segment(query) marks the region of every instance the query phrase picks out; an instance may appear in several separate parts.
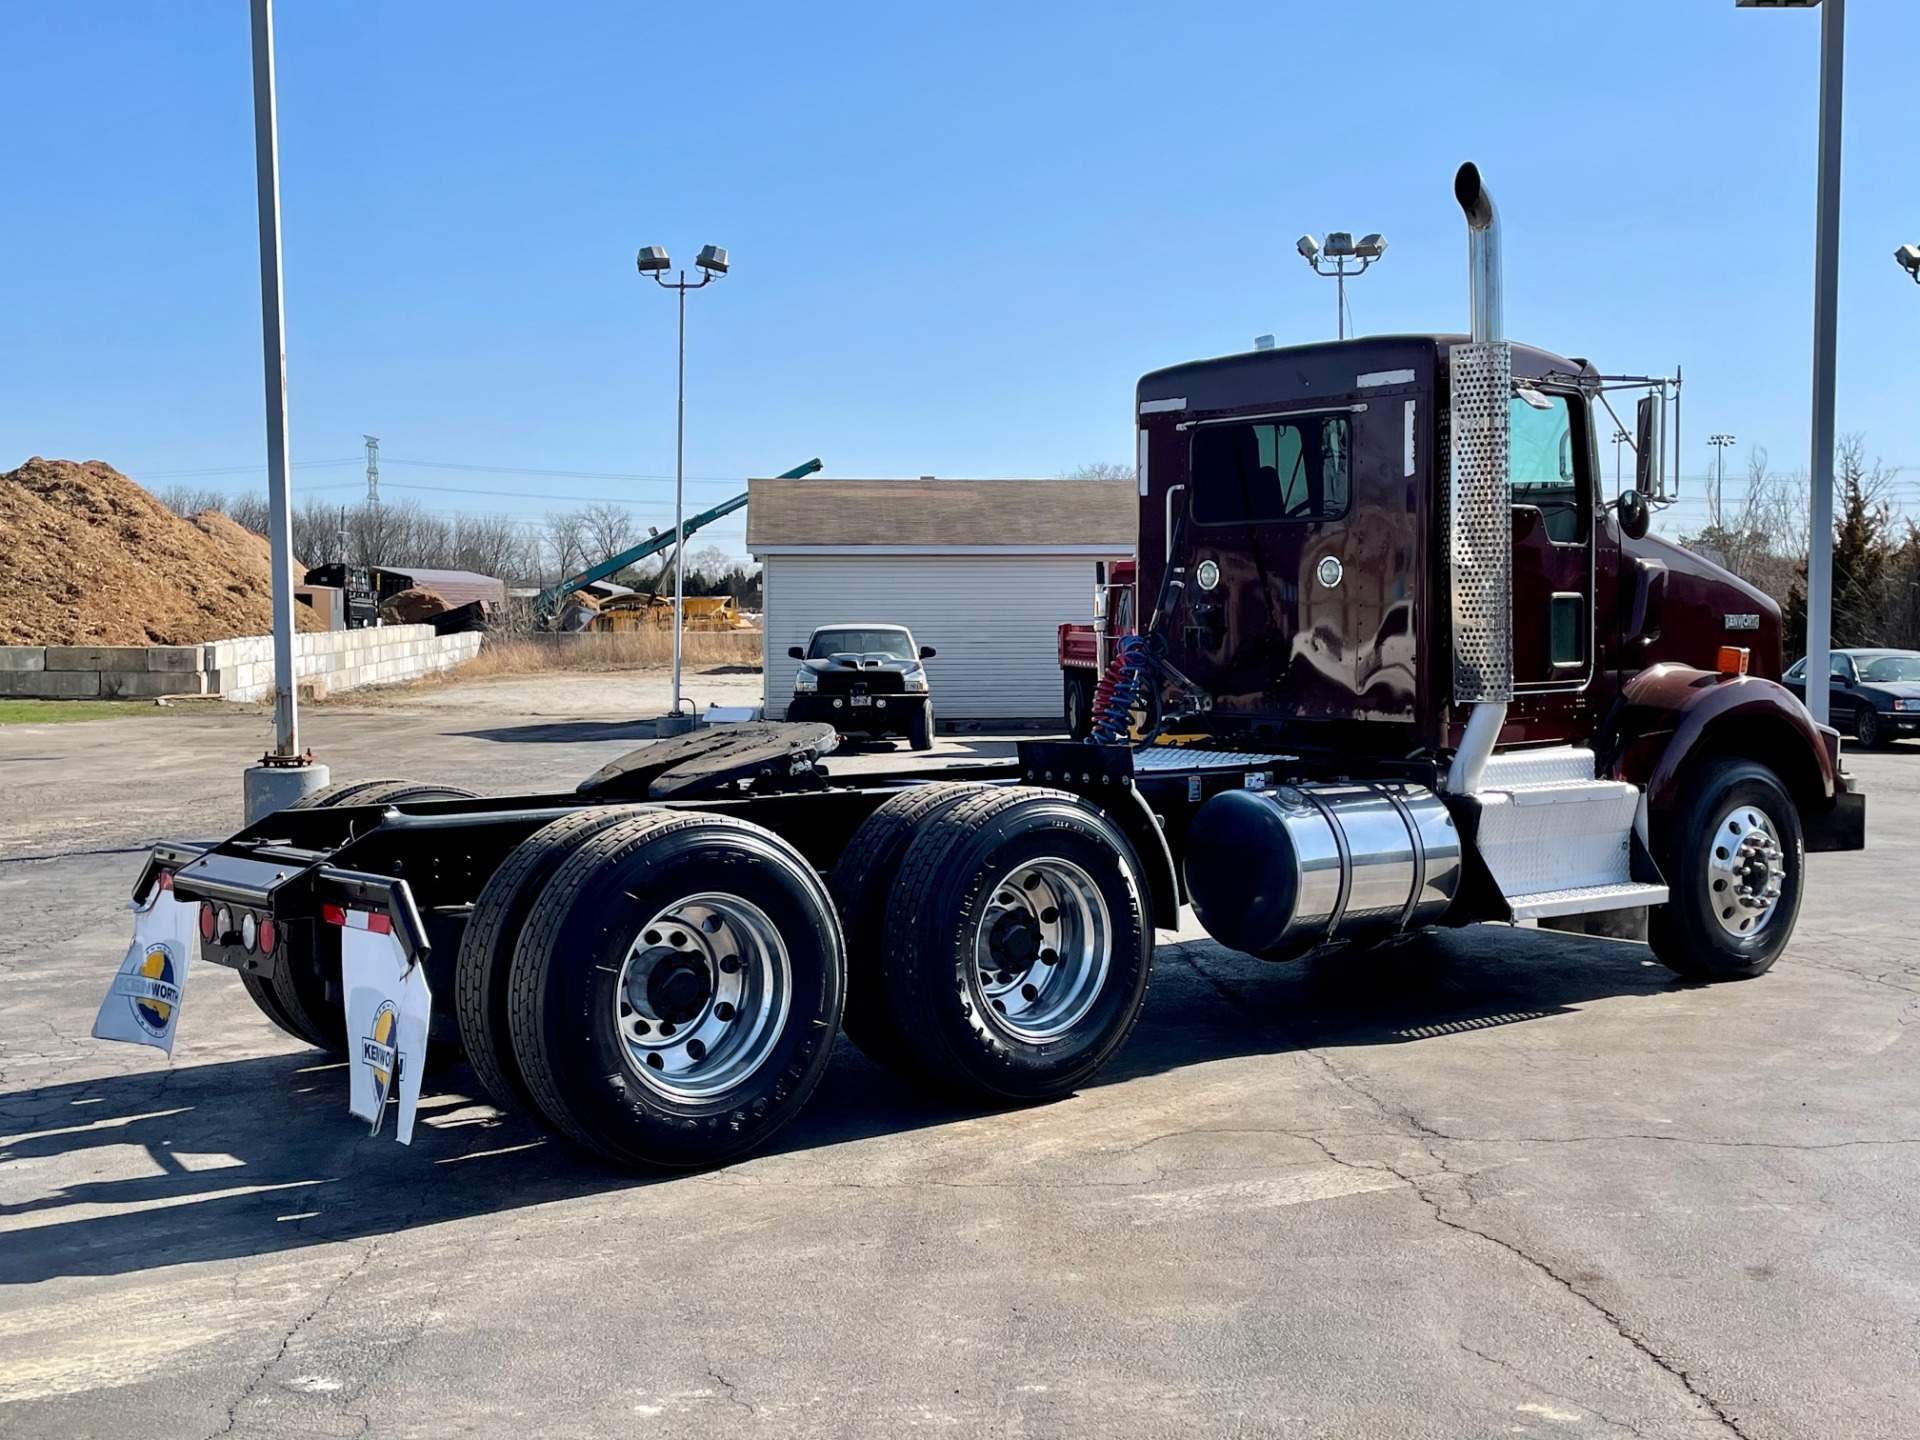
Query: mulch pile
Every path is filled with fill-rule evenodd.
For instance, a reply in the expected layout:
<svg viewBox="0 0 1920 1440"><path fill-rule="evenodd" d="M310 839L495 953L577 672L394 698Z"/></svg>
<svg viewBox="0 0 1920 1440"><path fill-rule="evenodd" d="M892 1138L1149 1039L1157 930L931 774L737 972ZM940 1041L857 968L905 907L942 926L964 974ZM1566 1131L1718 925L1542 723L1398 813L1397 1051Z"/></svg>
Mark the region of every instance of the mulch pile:
<svg viewBox="0 0 1920 1440"><path fill-rule="evenodd" d="M0 476L0 645L185 645L272 632L269 543L215 510L185 520L173 514L146 490L104 463L36 459ZM296 621L302 631L325 628L307 607L296 606Z"/></svg>
<svg viewBox="0 0 1920 1440"><path fill-rule="evenodd" d="M396 593L380 606L380 617L389 624L418 624L427 622L451 608L448 601L437 592L430 589L415 587Z"/></svg>

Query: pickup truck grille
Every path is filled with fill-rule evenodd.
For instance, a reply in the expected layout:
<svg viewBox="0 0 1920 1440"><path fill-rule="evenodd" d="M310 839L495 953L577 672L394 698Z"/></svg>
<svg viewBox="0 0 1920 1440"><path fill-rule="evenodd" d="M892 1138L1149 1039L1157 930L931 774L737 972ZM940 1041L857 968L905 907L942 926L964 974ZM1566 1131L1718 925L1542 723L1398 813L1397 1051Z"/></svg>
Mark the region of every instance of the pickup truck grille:
<svg viewBox="0 0 1920 1440"><path fill-rule="evenodd" d="M818 679L819 693L837 695L861 694L886 695L904 693L904 674L896 670L870 669L857 669L849 667L838 667L820 672Z"/></svg>

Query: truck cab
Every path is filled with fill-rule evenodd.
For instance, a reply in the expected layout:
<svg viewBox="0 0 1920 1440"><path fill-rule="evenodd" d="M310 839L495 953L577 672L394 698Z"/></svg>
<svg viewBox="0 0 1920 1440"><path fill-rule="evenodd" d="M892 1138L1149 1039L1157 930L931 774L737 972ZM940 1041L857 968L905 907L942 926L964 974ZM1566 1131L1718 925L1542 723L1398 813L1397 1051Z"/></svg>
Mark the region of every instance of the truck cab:
<svg viewBox="0 0 1920 1440"><path fill-rule="evenodd" d="M1377 755L1456 745L1462 718L1453 712L1447 553L1449 355L1465 336L1391 336L1253 352L1158 370L1139 381L1142 596L1171 588L1163 632L1170 662L1207 696L1198 727L1213 733L1248 732ZM1634 677L1662 663L1716 669L1723 645L1747 650L1747 674L1776 681L1781 675L1781 613L1770 596L1663 538L1624 532L1618 507L1602 490L1591 364L1515 343L1511 368L1522 391L1510 397L1513 693L1499 745L1591 742Z"/></svg>

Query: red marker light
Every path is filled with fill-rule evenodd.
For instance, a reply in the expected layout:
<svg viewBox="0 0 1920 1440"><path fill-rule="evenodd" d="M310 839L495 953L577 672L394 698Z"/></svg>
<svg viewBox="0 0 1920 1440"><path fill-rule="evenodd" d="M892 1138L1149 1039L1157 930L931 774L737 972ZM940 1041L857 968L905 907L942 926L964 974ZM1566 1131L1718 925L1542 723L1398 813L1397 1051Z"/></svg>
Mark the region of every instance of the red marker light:
<svg viewBox="0 0 1920 1440"><path fill-rule="evenodd" d="M199 924L199 929L202 939L209 942L213 940L215 932L215 910L212 903L203 901L200 909Z"/></svg>
<svg viewBox="0 0 1920 1440"><path fill-rule="evenodd" d="M338 926L345 926L347 922L346 913L343 907L329 903L322 906L322 917L324 922L330 924Z"/></svg>
<svg viewBox="0 0 1920 1440"><path fill-rule="evenodd" d="M264 954L273 954L277 944L277 927L274 919L266 918L259 923L258 940L260 952Z"/></svg>

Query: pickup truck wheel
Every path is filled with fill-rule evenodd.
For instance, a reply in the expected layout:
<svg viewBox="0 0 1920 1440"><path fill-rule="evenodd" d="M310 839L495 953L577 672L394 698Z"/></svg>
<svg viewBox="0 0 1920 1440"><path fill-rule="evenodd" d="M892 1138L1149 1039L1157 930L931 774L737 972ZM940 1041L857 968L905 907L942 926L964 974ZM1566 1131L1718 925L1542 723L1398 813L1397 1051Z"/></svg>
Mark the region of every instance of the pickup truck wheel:
<svg viewBox="0 0 1920 1440"><path fill-rule="evenodd" d="M848 978L842 1028L849 1039L873 1062L898 1073L916 1073L887 1009L882 989L886 910L904 854L920 828L933 815L993 788L978 784L940 783L913 787L886 800L859 826L843 851L828 880L846 943Z"/></svg>
<svg viewBox="0 0 1920 1440"><path fill-rule="evenodd" d="M1129 840L1100 810L1064 792L1000 788L932 815L909 845L887 906L882 958L884 999L905 1052L928 1079L963 1098L990 1105L1062 1098L1089 1079L1124 1042L1141 1012L1151 967L1153 934L1146 912L1146 885Z"/></svg>
<svg viewBox="0 0 1920 1440"><path fill-rule="evenodd" d="M1751 761L1724 758L1708 760L1688 778L1686 799L1654 829L1655 853L1669 887L1669 903L1650 910L1648 939L1657 959L1685 979L1712 981L1751 978L1767 971L1788 943L1797 917L1804 864L1804 842L1797 809L1773 772Z"/></svg>
<svg viewBox="0 0 1920 1440"><path fill-rule="evenodd" d="M930 698L910 717L908 735L911 750L926 751L933 747L934 725L934 713Z"/></svg>
<svg viewBox="0 0 1920 1440"><path fill-rule="evenodd" d="M1092 733L1091 717L1093 690L1092 682L1083 671L1066 669L1063 673L1063 709L1067 732L1070 739L1083 741Z"/></svg>
<svg viewBox="0 0 1920 1440"><path fill-rule="evenodd" d="M579 811L548 824L519 844L486 881L464 930L455 965L454 1008L465 1056L499 1109L506 1113L539 1115L513 1050L509 1008L511 967L515 946L534 902L563 863L591 836L642 813L658 813L643 806L603 806Z"/></svg>
<svg viewBox="0 0 1920 1440"><path fill-rule="evenodd" d="M510 976L509 1013L514 1052L532 1098L557 1131L622 1166L682 1170L722 1162L762 1144L803 1106L824 1072L840 1021L845 985L845 954L831 899L811 866L781 838L745 821L717 815L654 812L617 823L586 840L564 861L535 902L516 945Z"/></svg>

